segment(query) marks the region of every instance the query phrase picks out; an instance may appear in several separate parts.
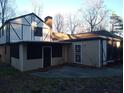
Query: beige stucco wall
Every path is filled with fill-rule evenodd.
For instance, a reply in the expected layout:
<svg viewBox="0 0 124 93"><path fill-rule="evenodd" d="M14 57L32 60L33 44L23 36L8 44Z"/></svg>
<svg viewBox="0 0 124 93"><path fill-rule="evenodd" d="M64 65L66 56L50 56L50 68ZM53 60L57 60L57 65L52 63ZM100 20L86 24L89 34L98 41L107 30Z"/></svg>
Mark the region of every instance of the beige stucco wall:
<svg viewBox="0 0 124 93"><path fill-rule="evenodd" d="M34 70L34 69L43 68L43 59L32 59L28 60L27 57L27 52L26 54L27 50L27 46L25 45L19 45L21 46L20 49L21 47L20 52L22 51L23 52L19 54L23 56L20 56L20 61L23 67L22 66L23 70L23 71ZM67 50L66 47L63 47L62 50L63 52L62 57L56 57L52 58L51 65L52 66L54 66L59 64L63 64L65 61L66 60L64 56L68 55L65 53L68 52L64 50Z"/></svg>
<svg viewBox="0 0 124 93"><path fill-rule="evenodd" d="M11 65L15 68L19 70L22 70L22 66L20 61L21 60L13 57L11 57Z"/></svg>
<svg viewBox="0 0 124 93"><path fill-rule="evenodd" d="M90 41L83 41L82 44L82 64L86 65L99 67L101 65L100 60L100 40L92 40Z"/></svg>
<svg viewBox="0 0 124 93"><path fill-rule="evenodd" d="M78 45L76 44L81 45L81 63L77 63L77 64L81 64L85 65L90 66L100 67L101 65L100 61L101 63L100 58L100 50L101 52L100 47L101 47L100 44L100 40L91 40L89 41L88 39L87 41L83 41L73 42L73 44L71 48L70 47L70 51L69 51L71 56L70 57L70 58L72 62L72 63L76 63L75 60L75 48L74 50L75 45Z"/></svg>
<svg viewBox="0 0 124 93"><path fill-rule="evenodd" d="M82 46L81 49L82 47L81 51L82 51L81 53L82 57L81 64L92 66L98 66L96 67L100 66L100 40L91 40L91 41L75 42L74 41L73 45L67 45L63 46L62 50L63 52L62 57L57 57L52 58L51 65L52 66L59 65L57 64L70 63L75 63L74 55L75 55L74 49L74 45L76 44L80 44ZM43 59L32 59L28 60L27 57L27 46L25 45L19 45L19 56L20 58L18 60L14 58L12 58L12 66L13 66L18 69L22 71L32 70L40 68L43 68Z"/></svg>
<svg viewBox="0 0 124 93"><path fill-rule="evenodd" d="M21 50L20 48L20 54L23 56L20 56L20 61L21 59L20 63L21 61L23 68L22 66L23 71L34 70L35 69L42 68L42 59L32 59L28 60L27 57L27 46L25 45L20 45ZM21 52L22 52L22 53L21 54Z"/></svg>
<svg viewBox="0 0 124 93"><path fill-rule="evenodd" d="M51 59L53 60L52 61L51 65L53 66L57 65L62 64L64 63L64 59L61 57L55 57Z"/></svg>
<svg viewBox="0 0 124 93"><path fill-rule="evenodd" d="M23 67L24 55L23 57L24 50L23 45L19 45L19 58L17 58L11 57L11 65L17 69L21 71L23 71Z"/></svg>
<svg viewBox="0 0 124 93"><path fill-rule="evenodd" d="M43 67L42 60L43 59L34 59L30 60L26 59L25 61L24 59L23 67L23 71L34 70L35 69L42 68Z"/></svg>

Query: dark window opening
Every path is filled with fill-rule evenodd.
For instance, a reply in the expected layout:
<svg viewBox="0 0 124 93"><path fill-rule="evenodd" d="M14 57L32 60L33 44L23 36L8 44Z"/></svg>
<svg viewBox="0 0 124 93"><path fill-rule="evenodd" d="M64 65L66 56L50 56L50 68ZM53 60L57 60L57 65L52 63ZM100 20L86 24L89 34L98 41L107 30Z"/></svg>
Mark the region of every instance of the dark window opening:
<svg viewBox="0 0 124 93"><path fill-rule="evenodd" d="M76 62L81 62L81 56L80 55L76 55L75 58L76 58Z"/></svg>
<svg viewBox="0 0 124 93"><path fill-rule="evenodd" d="M19 58L19 45L11 45L11 57L18 58Z"/></svg>
<svg viewBox="0 0 124 93"><path fill-rule="evenodd" d="M62 46L60 45L53 45L52 48L52 57L62 57Z"/></svg>
<svg viewBox="0 0 124 93"><path fill-rule="evenodd" d="M81 47L80 45L75 45L75 50L76 52L80 52L81 50L80 51Z"/></svg>
<svg viewBox="0 0 124 93"><path fill-rule="evenodd" d="M34 44L30 44L28 45L27 46L27 59L35 59L42 58L42 46L37 44L33 45Z"/></svg>
<svg viewBox="0 0 124 93"><path fill-rule="evenodd" d="M42 36L42 27L35 27L34 32L34 36Z"/></svg>
<svg viewBox="0 0 124 93"><path fill-rule="evenodd" d="M114 60L115 58L115 60L119 58L120 56L120 51L118 47L117 49L116 42L117 41L111 41L111 43L108 42L107 45L107 60Z"/></svg>

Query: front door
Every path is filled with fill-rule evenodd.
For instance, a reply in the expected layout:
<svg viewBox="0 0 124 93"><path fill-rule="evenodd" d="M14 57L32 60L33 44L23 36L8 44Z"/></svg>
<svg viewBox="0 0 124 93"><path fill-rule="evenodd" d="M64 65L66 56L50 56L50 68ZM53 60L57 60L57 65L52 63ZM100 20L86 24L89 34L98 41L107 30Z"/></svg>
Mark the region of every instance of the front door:
<svg viewBox="0 0 124 93"><path fill-rule="evenodd" d="M46 68L44 67L49 67L51 64L51 56L52 58L51 53L52 51L50 46L47 46L43 47L43 67Z"/></svg>

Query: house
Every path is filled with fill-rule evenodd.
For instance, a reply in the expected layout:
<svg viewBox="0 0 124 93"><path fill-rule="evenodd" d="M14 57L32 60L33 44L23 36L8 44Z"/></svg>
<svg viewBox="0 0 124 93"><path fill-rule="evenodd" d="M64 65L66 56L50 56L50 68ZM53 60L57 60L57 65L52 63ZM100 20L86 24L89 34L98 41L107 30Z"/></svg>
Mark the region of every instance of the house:
<svg viewBox="0 0 124 93"><path fill-rule="evenodd" d="M0 29L0 61L3 62L7 62L11 64L12 66L21 71L25 71L32 70L40 68L46 68L52 66L58 65L60 64L73 63L91 66L100 67L101 67L115 60L120 60L121 56L120 52L122 48L122 38L119 37L106 31L102 31L102 34L100 31L88 33L83 33L72 35L67 34L59 33L52 31L51 18L49 16L45 18L45 22L36 15L34 13L30 13L30 14L25 15L14 18L9 20L4 23Z"/></svg>

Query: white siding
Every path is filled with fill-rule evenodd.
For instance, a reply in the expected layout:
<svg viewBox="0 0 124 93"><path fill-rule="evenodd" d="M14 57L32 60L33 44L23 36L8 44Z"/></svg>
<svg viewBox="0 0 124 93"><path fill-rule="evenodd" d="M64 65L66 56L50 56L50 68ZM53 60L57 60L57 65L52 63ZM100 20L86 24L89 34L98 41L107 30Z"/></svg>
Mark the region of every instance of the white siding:
<svg viewBox="0 0 124 93"><path fill-rule="evenodd" d="M1 35L0 40L0 44L2 44L6 43L6 35L7 25L5 25L3 29L1 29L0 33Z"/></svg>
<svg viewBox="0 0 124 93"><path fill-rule="evenodd" d="M21 18L16 19L10 22L11 26L10 27L10 42L26 41L51 41L50 34L50 28L48 26L35 16L33 15L29 15L24 18L23 17ZM42 27L43 35L41 36L34 36L34 30L32 26L33 21L35 24L36 22L36 27ZM18 37L17 35L18 33Z"/></svg>

